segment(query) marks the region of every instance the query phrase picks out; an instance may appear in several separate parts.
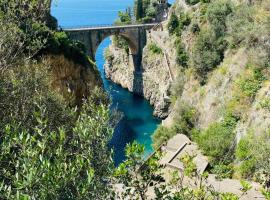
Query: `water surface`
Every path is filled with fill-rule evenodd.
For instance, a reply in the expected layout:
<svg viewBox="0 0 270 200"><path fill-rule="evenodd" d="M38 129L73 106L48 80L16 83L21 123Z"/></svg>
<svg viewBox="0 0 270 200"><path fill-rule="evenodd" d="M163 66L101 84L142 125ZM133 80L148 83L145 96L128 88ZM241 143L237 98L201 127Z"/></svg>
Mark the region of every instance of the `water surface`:
<svg viewBox="0 0 270 200"><path fill-rule="evenodd" d="M141 97L131 93L128 90L124 89L105 78L103 66L104 62L103 52L106 47L108 47L111 41L107 37L99 47L96 56L96 62L99 70L106 90L111 97L112 101L111 109L116 109L122 113L123 113L123 117L118 124L116 128L110 145L114 148L115 153L114 160L116 164L117 164L124 160L124 148L128 142L129 143L135 140L145 145L146 155L150 154L152 151L151 142L152 144L151 136L161 121L152 116L153 109L147 101ZM52 7L52 15L56 17L60 26L64 27L107 24L112 24L117 17L118 11L123 11L128 7L133 5L133 0L54 0Z"/></svg>

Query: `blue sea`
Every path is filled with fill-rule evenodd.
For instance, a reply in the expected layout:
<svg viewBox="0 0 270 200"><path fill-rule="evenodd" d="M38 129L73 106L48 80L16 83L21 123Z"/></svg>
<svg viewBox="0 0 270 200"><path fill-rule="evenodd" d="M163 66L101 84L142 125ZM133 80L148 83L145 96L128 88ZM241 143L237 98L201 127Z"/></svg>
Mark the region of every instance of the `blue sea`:
<svg viewBox="0 0 270 200"><path fill-rule="evenodd" d="M103 53L105 48L108 47L111 41L108 37L100 45L96 54L96 62L99 70L106 90L109 94L112 100L111 110L115 109L122 113L123 117L116 127L110 145L114 150L114 159L116 166L125 159L124 147L128 144L135 140L145 145L145 156L149 155L153 150L151 146L152 143L151 136L160 123L160 120L152 116L153 110L152 106L146 100L141 97L131 93L128 90L124 89L105 78L103 64L104 66L104 60ZM134 0L54 0L52 6L51 12L53 16L57 18L59 25L63 27L69 27L80 26L95 25L112 24L115 20L119 11L123 11L128 7L132 7Z"/></svg>

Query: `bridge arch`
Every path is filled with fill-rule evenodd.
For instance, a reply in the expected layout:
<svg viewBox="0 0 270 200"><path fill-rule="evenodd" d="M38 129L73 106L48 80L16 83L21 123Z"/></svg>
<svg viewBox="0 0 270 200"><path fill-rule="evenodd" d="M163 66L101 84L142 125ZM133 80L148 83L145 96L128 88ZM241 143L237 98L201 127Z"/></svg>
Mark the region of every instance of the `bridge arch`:
<svg viewBox="0 0 270 200"><path fill-rule="evenodd" d="M137 38L133 38L135 37L131 34L125 33L115 33L113 34L102 34L99 38L97 42L97 43L92 46L92 51L88 52L91 57L92 55L92 58L95 58L96 52L101 43L107 38L111 37L112 36L119 36L125 40L128 44L131 56L132 55L137 55L139 52L139 48L137 40ZM89 51L89 50L90 49L86 50Z"/></svg>
<svg viewBox="0 0 270 200"><path fill-rule="evenodd" d="M118 35L124 38L128 43L131 55L132 55L134 64L135 70L140 70L142 57L142 51L146 43L146 31L156 26L158 24L139 24L137 25L111 26L95 27L64 29L64 31L68 33L71 39L77 40L82 42L85 46L88 54L94 61L95 59L95 55L98 48L104 39L113 35Z"/></svg>

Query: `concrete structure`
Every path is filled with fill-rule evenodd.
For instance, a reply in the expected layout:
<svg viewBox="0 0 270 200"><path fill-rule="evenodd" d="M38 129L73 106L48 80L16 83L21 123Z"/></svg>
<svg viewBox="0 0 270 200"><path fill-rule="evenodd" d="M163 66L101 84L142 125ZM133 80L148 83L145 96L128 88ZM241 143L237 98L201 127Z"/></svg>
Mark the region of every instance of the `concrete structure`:
<svg viewBox="0 0 270 200"><path fill-rule="evenodd" d="M165 154L163 158L161 159L160 163L167 166L168 167L182 171L184 170L184 168L183 164L180 160L183 156L187 155L194 156L193 161L196 166L198 174L202 174L205 170L208 165L208 161L206 157L202 155L196 143L191 142L188 137L182 134L177 134L167 142L167 143L164 147L163 151Z"/></svg>
<svg viewBox="0 0 270 200"><path fill-rule="evenodd" d="M158 0L158 3L156 9L157 14L156 15L156 19L154 19L158 22L161 22L167 19L169 10L168 4L168 0Z"/></svg>
<svg viewBox="0 0 270 200"><path fill-rule="evenodd" d="M87 52L90 57L95 61L95 55L98 47L104 39L110 36L114 35L118 35L124 38L128 42L131 54L133 59L135 70L138 71L140 70L142 58L142 53L143 49L146 44L146 31L151 29L158 25L157 23L153 23L149 24L124 25L119 26L115 25L89 27L69 28L64 28L63 30L68 33L71 39L80 41L86 46Z"/></svg>

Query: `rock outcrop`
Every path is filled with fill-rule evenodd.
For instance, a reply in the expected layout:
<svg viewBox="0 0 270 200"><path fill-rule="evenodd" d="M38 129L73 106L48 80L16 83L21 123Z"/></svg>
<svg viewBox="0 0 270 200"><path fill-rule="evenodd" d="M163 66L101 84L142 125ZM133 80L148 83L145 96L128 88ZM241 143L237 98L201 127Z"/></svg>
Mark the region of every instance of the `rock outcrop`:
<svg viewBox="0 0 270 200"><path fill-rule="evenodd" d="M95 87L102 87L102 82L100 76L94 64L90 63L86 66L83 66L68 59L63 55L48 55L45 59L50 69L51 73L51 77L50 77L52 88L64 97L70 104L75 105L80 105L83 98L89 95L93 91Z"/></svg>
<svg viewBox="0 0 270 200"><path fill-rule="evenodd" d="M169 44L165 41L168 39L168 33L162 38L157 35L164 32L161 31L152 31L147 33L147 44L143 51L142 65L140 71L135 71L132 56L127 54L123 49L117 48L113 43L106 51L106 58L105 69L106 77L110 79L114 82L121 85L123 88L127 88L128 90L144 97L149 100L150 104L154 106L154 115L160 118L164 118L168 116L169 112L169 107L170 103L168 97L170 86L172 81L170 72L169 72L166 61L164 55L166 47L159 47L159 43L162 44ZM153 53L149 47L153 43L163 50L159 53Z"/></svg>

